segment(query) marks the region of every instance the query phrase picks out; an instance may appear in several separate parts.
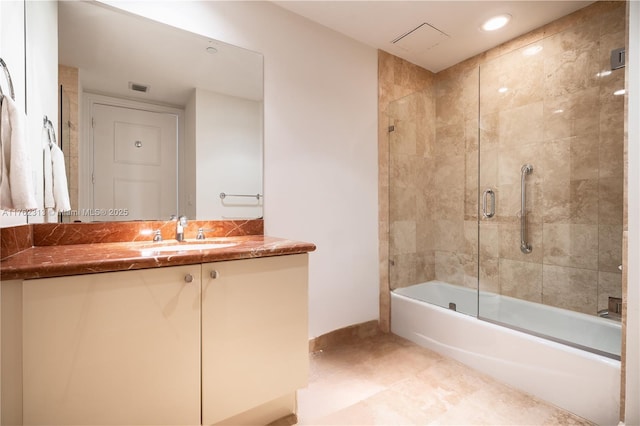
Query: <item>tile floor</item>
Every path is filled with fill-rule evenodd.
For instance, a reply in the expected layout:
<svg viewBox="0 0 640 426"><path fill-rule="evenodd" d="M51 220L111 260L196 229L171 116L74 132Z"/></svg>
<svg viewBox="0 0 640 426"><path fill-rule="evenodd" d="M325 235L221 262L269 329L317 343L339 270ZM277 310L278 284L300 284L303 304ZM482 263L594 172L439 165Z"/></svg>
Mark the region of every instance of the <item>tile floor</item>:
<svg viewBox="0 0 640 426"><path fill-rule="evenodd" d="M439 355L392 334L380 334L374 337L360 340L311 354L309 386L298 393L298 425L501 425L593 425L588 421L500 383L458 362Z"/></svg>

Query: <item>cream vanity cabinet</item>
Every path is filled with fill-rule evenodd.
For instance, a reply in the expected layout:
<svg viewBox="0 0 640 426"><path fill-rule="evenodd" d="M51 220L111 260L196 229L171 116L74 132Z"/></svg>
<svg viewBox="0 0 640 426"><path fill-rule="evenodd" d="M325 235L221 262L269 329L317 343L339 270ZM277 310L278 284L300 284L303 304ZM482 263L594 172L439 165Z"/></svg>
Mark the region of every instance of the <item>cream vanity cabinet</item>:
<svg viewBox="0 0 640 426"><path fill-rule="evenodd" d="M295 390L306 385L308 369L307 306L307 254L292 255L149 269L23 281L23 424L28 425L115 424L142 425L189 425L212 424L232 418L252 424L265 423L295 412Z"/></svg>
<svg viewBox="0 0 640 426"><path fill-rule="evenodd" d="M228 261L203 265L202 312L202 376L203 424L214 424L244 412L249 408L262 406L272 421L295 412L295 390L306 386L308 373L307 281L307 254L298 255L260 258L243 261ZM263 417L260 409L234 420L233 424L261 424Z"/></svg>
<svg viewBox="0 0 640 426"><path fill-rule="evenodd" d="M158 424L200 425L200 265L182 266L23 281L23 421L25 425Z"/></svg>

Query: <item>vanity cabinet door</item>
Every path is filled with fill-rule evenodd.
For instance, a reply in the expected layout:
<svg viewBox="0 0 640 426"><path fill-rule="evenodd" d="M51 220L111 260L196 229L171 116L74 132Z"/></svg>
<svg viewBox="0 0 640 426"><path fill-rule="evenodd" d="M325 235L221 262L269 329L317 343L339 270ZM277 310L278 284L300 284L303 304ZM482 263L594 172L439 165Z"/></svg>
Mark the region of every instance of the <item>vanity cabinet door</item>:
<svg viewBox="0 0 640 426"><path fill-rule="evenodd" d="M23 347L24 425L89 425L102 424L121 425L200 425L200 292L201 286L200 265L183 266L24 281L23 286Z"/></svg>
<svg viewBox="0 0 640 426"><path fill-rule="evenodd" d="M202 323L202 372L203 424L214 424L286 395L306 386L308 375L308 303L307 299L308 269L308 254L271 257L203 264ZM292 408L278 417L282 417L295 411L295 399ZM266 418L265 423L276 419Z"/></svg>

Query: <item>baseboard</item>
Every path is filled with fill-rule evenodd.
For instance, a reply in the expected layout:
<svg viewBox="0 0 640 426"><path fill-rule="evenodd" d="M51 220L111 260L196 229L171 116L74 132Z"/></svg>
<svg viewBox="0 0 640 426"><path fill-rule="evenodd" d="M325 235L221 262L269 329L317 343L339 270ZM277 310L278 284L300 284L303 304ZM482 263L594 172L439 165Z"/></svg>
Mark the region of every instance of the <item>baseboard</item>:
<svg viewBox="0 0 640 426"><path fill-rule="evenodd" d="M309 352L315 352L343 344L375 336L382 333L378 319L353 325L340 329L335 330L315 338L309 340Z"/></svg>
<svg viewBox="0 0 640 426"><path fill-rule="evenodd" d="M226 419L217 423L216 426L253 426L258 425L281 426L291 426L297 424L297 417L295 413L297 410L297 394L294 390L293 392L253 408L247 411Z"/></svg>
<svg viewBox="0 0 640 426"><path fill-rule="evenodd" d="M298 423L298 419L296 414L290 414L288 415L283 417L275 421L268 424L267 426L292 426L297 424Z"/></svg>

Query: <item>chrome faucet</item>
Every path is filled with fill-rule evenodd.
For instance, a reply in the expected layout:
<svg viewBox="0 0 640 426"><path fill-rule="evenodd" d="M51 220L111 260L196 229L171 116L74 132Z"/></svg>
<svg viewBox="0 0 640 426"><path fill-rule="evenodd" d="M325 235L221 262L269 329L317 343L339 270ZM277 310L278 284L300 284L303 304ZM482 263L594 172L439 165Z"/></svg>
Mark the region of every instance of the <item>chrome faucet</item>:
<svg viewBox="0 0 640 426"><path fill-rule="evenodd" d="M180 242L184 241L184 228L187 224L187 220L186 216L181 216L177 219L176 228L176 240Z"/></svg>
<svg viewBox="0 0 640 426"><path fill-rule="evenodd" d="M602 309L597 312L598 316L605 318L613 319L621 322L622 312L622 298L610 297L608 299L608 306L606 309Z"/></svg>
<svg viewBox="0 0 640 426"><path fill-rule="evenodd" d="M159 229L154 231L153 242L159 242L163 241L162 235L160 230Z"/></svg>

